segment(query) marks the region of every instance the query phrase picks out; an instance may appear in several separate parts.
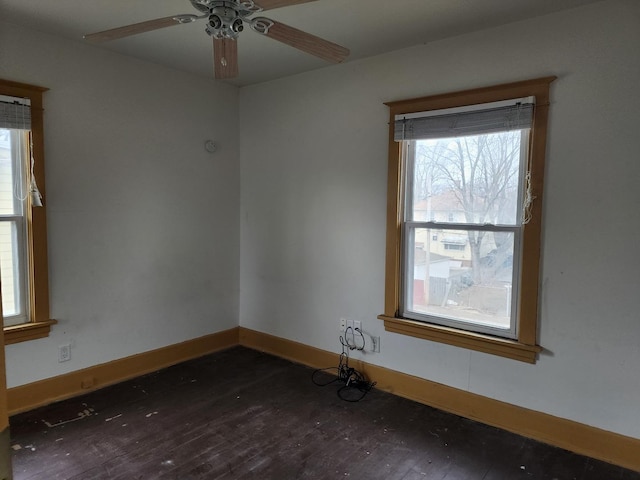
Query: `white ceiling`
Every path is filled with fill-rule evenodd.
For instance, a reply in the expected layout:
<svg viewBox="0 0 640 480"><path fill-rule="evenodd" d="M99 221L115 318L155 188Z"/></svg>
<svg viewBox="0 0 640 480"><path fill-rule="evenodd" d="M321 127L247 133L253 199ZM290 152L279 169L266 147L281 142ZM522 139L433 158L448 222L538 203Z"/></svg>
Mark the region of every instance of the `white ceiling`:
<svg viewBox="0 0 640 480"><path fill-rule="evenodd" d="M597 0L319 0L309 3L270 10L261 14L344 46L351 50L350 61L469 32L475 31L590 3ZM198 13L187 0L50 0L46 1L0 0L0 19L82 42L85 34L157 18L186 13ZM211 38L204 32L204 19L190 24L178 25L96 46L200 75L213 78ZM328 63L246 29L239 38L239 78L227 82L237 85L247 85L324 67Z"/></svg>

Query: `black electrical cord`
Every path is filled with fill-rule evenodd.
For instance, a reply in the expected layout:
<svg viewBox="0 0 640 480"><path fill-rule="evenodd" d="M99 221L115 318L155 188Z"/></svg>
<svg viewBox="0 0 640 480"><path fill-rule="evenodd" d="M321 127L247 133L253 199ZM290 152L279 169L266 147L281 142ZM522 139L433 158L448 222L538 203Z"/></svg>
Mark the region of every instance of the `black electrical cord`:
<svg viewBox="0 0 640 480"><path fill-rule="evenodd" d="M350 326L346 328L344 338L341 335L339 338L341 345L351 350L355 350L364 351L366 344L365 337L363 333L360 328L354 328ZM355 332L359 334L362 341L362 345L358 347ZM351 340L349 337L349 332L351 336Z"/></svg>
<svg viewBox="0 0 640 480"><path fill-rule="evenodd" d="M338 376L337 376L330 380L325 382L321 382L317 380L316 379L317 375L332 370L337 370L337 367L329 367L327 368L319 369L315 370L312 374L312 381L315 385L323 387L331 384L336 382L340 380Z"/></svg>
<svg viewBox="0 0 640 480"><path fill-rule="evenodd" d="M337 394L341 400L353 403L358 402L363 399L366 395L373 387L376 382L372 383L364 382L367 384L360 386L346 385L338 389Z"/></svg>
<svg viewBox="0 0 640 480"><path fill-rule="evenodd" d="M341 336L340 341L343 348L339 358L339 363L337 367L329 367L315 370L312 374L312 382L318 386L326 386L338 382L342 382L345 384L337 390L337 394L340 399L350 402L357 402L363 399L366 394L375 386L376 382L369 382L365 379L364 375L348 365L348 350L359 348L352 345ZM326 373L333 370L337 371L337 376L329 381L319 381L317 376L322 373ZM363 343L362 349L364 349L364 336L359 329L354 329L362 335Z"/></svg>

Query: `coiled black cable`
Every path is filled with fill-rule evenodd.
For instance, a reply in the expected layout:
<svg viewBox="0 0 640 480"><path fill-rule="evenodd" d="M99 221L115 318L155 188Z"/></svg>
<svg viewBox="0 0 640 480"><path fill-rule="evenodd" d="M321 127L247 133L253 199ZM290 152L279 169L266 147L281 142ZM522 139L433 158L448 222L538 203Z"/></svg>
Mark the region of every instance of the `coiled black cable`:
<svg viewBox="0 0 640 480"><path fill-rule="evenodd" d="M348 366L348 351L355 349L359 350L364 349L364 336L359 329L355 329L362 337L363 342L362 349L356 346L348 341L340 337L340 342L342 346L342 352L339 358L339 363L337 367L329 367L315 370L312 374L312 381L315 385L324 387L337 382L342 382L345 384L337 390L337 394L340 399L350 402L357 402L363 399L370 390L375 386L376 382L368 382L362 373L353 368ZM334 370L337 372L337 376L328 381L318 381L318 374L330 372ZM349 328L345 332L345 338L347 332Z"/></svg>

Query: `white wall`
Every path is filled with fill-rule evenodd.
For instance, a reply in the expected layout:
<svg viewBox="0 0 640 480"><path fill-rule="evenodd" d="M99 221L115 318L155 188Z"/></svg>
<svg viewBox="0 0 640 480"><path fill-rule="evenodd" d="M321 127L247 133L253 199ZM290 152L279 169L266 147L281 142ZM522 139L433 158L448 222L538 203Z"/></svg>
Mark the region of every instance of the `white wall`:
<svg viewBox="0 0 640 480"><path fill-rule="evenodd" d="M640 174L637 133L640 124L638 82L640 78L640 1L606 1L577 9L241 89L240 99L241 163L241 270L240 325L331 351L338 351L338 317L360 319L367 331L381 336L381 353L365 355L366 361L525 407L639 438L640 358L640 260L637 185ZM386 194L387 110L383 102L533 78L555 74L560 78L553 84L545 197L540 342L546 351L534 365L385 332L376 316L383 311Z"/></svg>
<svg viewBox="0 0 640 480"><path fill-rule="evenodd" d="M45 96L45 143L51 303L51 316L59 321L48 338L6 347L8 386L16 386L237 326L238 312L239 212L238 89L86 45L0 22L0 78L50 87ZM58 345L72 343L72 361L57 363ZM212 156L203 150L206 138L218 141L220 150Z"/></svg>

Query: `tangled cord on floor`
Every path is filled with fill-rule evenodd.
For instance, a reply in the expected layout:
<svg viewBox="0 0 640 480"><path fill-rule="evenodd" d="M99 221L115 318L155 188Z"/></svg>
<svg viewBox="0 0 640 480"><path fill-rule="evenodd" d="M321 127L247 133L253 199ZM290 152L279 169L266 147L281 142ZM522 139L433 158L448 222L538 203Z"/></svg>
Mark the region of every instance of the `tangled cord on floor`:
<svg viewBox="0 0 640 480"><path fill-rule="evenodd" d="M342 353L340 354L339 365L336 367L329 367L315 370L312 375L312 381L315 385L324 387L338 382L345 383L337 390L337 394L340 399L350 402L357 402L363 399L370 390L375 386L376 382L368 382L362 373L349 366L348 362L349 358L348 353L348 349L361 349L353 346L347 339L346 343L341 335L340 340L342 347ZM329 373L336 370L338 376L328 381L322 382L318 380L318 375L322 373Z"/></svg>

